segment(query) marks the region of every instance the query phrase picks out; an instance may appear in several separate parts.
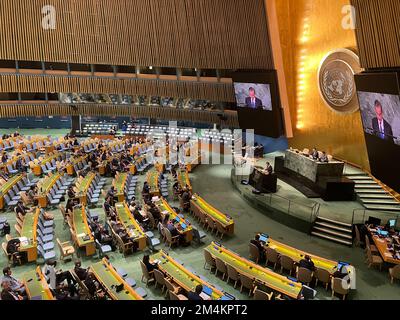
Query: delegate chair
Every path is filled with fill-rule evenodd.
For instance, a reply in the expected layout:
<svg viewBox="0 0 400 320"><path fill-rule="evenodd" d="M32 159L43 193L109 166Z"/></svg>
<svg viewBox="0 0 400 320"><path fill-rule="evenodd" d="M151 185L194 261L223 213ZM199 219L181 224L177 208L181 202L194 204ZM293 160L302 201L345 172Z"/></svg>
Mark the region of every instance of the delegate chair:
<svg viewBox="0 0 400 320"><path fill-rule="evenodd" d="M146 287L150 286L149 285L149 283L154 282L156 281L154 277L154 271L149 272L146 267L144 263L141 260L140 263L142 271L142 276L141 281L145 283L146 283Z"/></svg>
<svg viewBox="0 0 400 320"><path fill-rule="evenodd" d="M179 286L175 286L170 279L166 278L165 279L165 285L167 289L166 291L166 295L164 296L168 296L169 291L170 292L177 293L180 291L180 287Z"/></svg>
<svg viewBox="0 0 400 320"><path fill-rule="evenodd" d="M379 267L379 270L382 271L383 260L380 256L374 255L372 253L370 248L368 246L367 249L367 260L368 268L375 267Z"/></svg>
<svg viewBox="0 0 400 320"><path fill-rule="evenodd" d="M254 300L265 300L269 301L272 300L273 294L272 292L268 294L266 292L259 290L256 286L253 293L254 297L253 295Z"/></svg>
<svg viewBox="0 0 400 320"><path fill-rule="evenodd" d="M251 243L249 244L250 258L251 259L257 263L258 263L260 258L260 254L259 250L257 246Z"/></svg>
<svg viewBox="0 0 400 320"><path fill-rule="evenodd" d="M400 265L396 265L395 267L391 268L389 268L389 275L391 279L391 284L393 284L395 279L400 280Z"/></svg>
<svg viewBox="0 0 400 320"><path fill-rule="evenodd" d="M228 264L226 264L227 270L227 282L228 284L230 280L234 281L234 289L236 289L236 287L239 280L240 282L240 276L238 272L235 268Z"/></svg>
<svg viewBox="0 0 400 320"><path fill-rule="evenodd" d="M332 299L336 293L341 295L343 296L343 300L345 300L346 297L349 292L349 289L346 281L340 278L332 278L331 287L332 285Z"/></svg>
<svg viewBox="0 0 400 320"><path fill-rule="evenodd" d="M216 268L216 263L214 259L211 254L207 251L205 249L204 253L205 261L204 268L205 270L208 264L210 266L210 270L211 272L213 268Z"/></svg>
<svg viewBox="0 0 400 320"><path fill-rule="evenodd" d="M252 279L247 276L243 274L240 274L240 278L241 286L240 290L241 294L243 292L243 288L245 288L249 290L249 298L253 293L255 285L253 279Z"/></svg>
<svg viewBox="0 0 400 320"><path fill-rule="evenodd" d="M280 255L281 272L281 274L284 270L289 272L289 275L292 275L292 272L294 268L295 264L293 259L287 256L283 255L281 257Z"/></svg>
<svg viewBox="0 0 400 320"><path fill-rule="evenodd" d="M174 301L175 300L179 300L181 301L188 300L188 298L181 294L176 294L175 292L171 291L169 291L169 294L170 300Z"/></svg>
<svg viewBox="0 0 400 320"><path fill-rule="evenodd" d="M160 271L156 269L154 269L155 289L156 288L157 288L159 284L161 287L162 292L163 294L166 286L165 282L165 278L164 274Z"/></svg>
<svg viewBox="0 0 400 320"><path fill-rule="evenodd" d="M219 271L222 275L222 280L224 280L227 273L227 268L225 264L221 259L217 258L215 258L216 268L215 275L217 275Z"/></svg>
<svg viewBox="0 0 400 320"><path fill-rule="evenodd" d="M267 267L269 263L271 263L275 266L274 267L273 269L275 270L276 266L279 262L279 256L276 250L268 247L266 249L266 265Z"/></svg>
<svg viewBox="0 0 400 320"><path fill-rule="evenodd" d="M69 241L65 242L61 242L58 238L56 240L59 247L61 260L65 261L63 260L68 257L69 257L72 259L75 252L75 250L73 246Z"/></svg>
<svg viewBox="0 0 400 320"><path fill-rule="evenodd" d="M328 290L331 279L331 277L330 273L326 270L321 268L317 268L315 272L314 271L314 275L316 279L316 286L318 285L318 281L319 282L323 283L326 289L327 290Z"/></svg>
<svg viewBox="0 0 400 320"><path fill-rule="evenodd" d="M313 276L313 272L308 269L304 268L298 268L297 273L297 279L303 284L307 284L305 285L309 286L312 280Z"/></svg>

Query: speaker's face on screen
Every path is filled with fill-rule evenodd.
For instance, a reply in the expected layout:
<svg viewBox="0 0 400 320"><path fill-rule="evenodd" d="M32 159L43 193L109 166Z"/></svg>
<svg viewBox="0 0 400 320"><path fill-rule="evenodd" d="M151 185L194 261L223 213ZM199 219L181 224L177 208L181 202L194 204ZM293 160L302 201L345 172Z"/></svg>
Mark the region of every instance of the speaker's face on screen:
<svg viewBox="0 0 400 320"><path fill-rule="evenodd" d="M375 110L376 116L379 121L383 120L383 109L381 105L380 104L376 104L378 105L375 105Z"/></svg>

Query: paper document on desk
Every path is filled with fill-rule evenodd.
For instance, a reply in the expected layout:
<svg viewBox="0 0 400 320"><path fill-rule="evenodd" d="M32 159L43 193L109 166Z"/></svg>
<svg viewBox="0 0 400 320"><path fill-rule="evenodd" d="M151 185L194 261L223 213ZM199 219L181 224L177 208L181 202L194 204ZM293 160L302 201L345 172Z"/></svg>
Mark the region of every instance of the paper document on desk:
<svg viewBox="0 0 400 320"><path fill-rule="evenodd" d="M81 234L77 234L77 237L84 237L87 235L84 233L79 233Z"/></svg>
<svg viewBox="0 0 400 320"><path fill-rule="evenodd" d="M211 297L203 292L201 294L200 292L200 297L204 300L211 300Z"/></svg>
<svg viewBox="0 0 400 320"><path fill-rule="evenodd" d="M22 246L26 246L29 245L29 241L28 238L24 237L23 237L19 238L19 239Z"/></svg>

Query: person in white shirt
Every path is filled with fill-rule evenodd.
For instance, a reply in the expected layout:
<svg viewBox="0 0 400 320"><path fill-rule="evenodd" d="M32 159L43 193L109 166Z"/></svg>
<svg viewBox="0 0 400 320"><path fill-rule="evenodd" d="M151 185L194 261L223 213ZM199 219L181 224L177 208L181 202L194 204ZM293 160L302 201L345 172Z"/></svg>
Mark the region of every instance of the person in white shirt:
<svg viewBox="0 0 400 320"><path fill-rule="evenodd" d="M25 287L23 283L14 277L12 276L12 272L10 267L5 267L3 270L3 275L2 282L6 280L9 284L12 291L17 292L20 294L24 294L25 292Z"/></svg>

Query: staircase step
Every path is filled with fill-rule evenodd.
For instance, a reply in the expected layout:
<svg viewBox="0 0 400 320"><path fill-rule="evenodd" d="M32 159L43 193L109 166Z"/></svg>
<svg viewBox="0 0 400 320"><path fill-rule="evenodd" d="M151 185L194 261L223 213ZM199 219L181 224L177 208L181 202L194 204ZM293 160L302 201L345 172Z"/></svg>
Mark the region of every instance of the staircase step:
<svg viewBox="0 0 400 320"><path fill-rule="evenodd" d="M351 235L352 235L352 230L349 226L349 228L340 227L336 225L334 225L330 223L324 222L320 222L318 221L314 224L320 227L325 227L325 228L337 230L337 231L347 233Z"/></svg>
<svg viewBox="0 0 400 320"><path fill-rule="evenodd" d="M392 198L393 199L387 198L389 199L362 199L362 202L365 204L370 204L385 205L400 206L400 203Z"/></svg>
<svg viewBox="0 0 400 320"><path fill-rule="evenodd" d="M362 188L363 189L371 189L382 190L384 191L382 187L380 185L376 184L363 184L358 188L356 185L356 189Z"/></svg>
<svg viewBox="0 0 400 320"><path fill-rule="evenodd" d="M352 246L352 243L353 242L340 239L333 236L328 235L318 232L315 231L311 232L312 235L328 240L343 244L348 246Z"/></svg>
<svg viewBox="0 0 400 320"><path fill-rule="evenodd" d="M334 230L331 229L314 226L313 230L314 230L321 233L326 233L330 235L330 236L334 236L338 238L342 238L346 239L351 240L353 239L352 235L341 233L343 232L338 232Z"/></svg>
<svg viewBox="0 0 400 320"><path fill-rule="evenodd" d="M354 180L363 180L374 181L371 177L367 176L347 176L349 179Z"/></svg>
<svg viewBox="0 0 400 320"><path fill-rule="evenodd" d="M374 189L366 188L362 187L364 188L355 188L355 192L358 194L366 194L364 193L373 194L387 194L387 192L385 190L381 189Z"/></svg>
<svg viewBox="0 0 400 320"><path fill-rule="evenodd" d="M376 205L365 205L366 209L371 210L387 211L400 212L400 206L394 206L384 205L380 206Z"/></svg>
<svg viewBox="0 0 400 320"><path fill-rule="evenodd" d="M372 180L352 180L357 184L355 185L359 185L363 186L366 185L371 186L375 186L381 188L381 186L374 181Z"/></svg>
<svg viewBox="0 0 400 320"><path fill-rule="evenodd" d="M387 194L360 194L359 196L361 200L366 199L384 199L389 200L387 199L392 199L394 198L390 195L386 193Z"/></svg>
<svg viewBox="0 0 400 320"><path fill-rule="evenodd" d="M352 225L351 224L338 221L337 221L327 218L320 216L317 218L317 222L319 220L333 224L340 225L348 228L352 228Z"/></svg>

